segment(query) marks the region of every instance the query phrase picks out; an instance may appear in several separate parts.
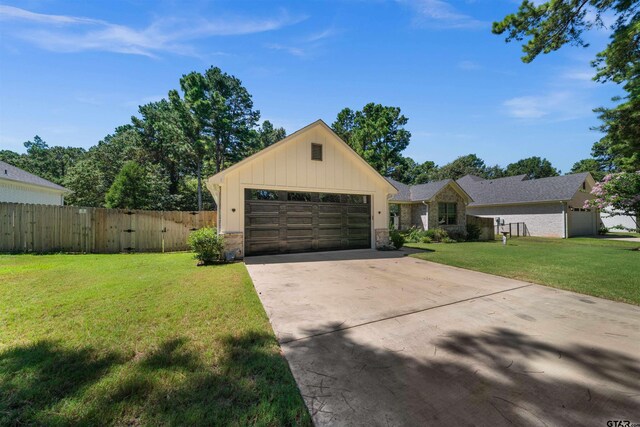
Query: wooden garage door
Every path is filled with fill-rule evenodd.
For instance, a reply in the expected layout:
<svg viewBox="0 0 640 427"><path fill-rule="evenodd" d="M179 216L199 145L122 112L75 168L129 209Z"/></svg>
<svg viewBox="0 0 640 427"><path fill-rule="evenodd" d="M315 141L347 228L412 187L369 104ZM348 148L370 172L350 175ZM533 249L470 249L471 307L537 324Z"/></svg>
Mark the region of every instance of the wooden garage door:
<svg viewBox="0 0 640 427"><path fill-rule="evenodd" d="M269 190L258 190L246 189L245 194L245 255L269 254L365 248L371 248L371 203L370 196L327 193L292 192Z"/></svg>

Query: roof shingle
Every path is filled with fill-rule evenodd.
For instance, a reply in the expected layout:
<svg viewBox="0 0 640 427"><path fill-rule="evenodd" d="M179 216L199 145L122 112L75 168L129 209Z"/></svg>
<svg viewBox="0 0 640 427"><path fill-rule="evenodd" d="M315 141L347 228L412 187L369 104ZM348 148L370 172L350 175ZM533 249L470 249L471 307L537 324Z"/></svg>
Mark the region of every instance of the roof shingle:
<svg viewBox="0 0 640 427"><path fill-rule="evenodd" d="M48 188L66 192L70 191L68 189L38 176L25 171L21 169L3 161L0 161L0 179L5 179Z"/></svg>
<svg viewBox="0 0 640 427"><path fill-rule="evenodd" d="M490 180L476 180L468 176L458 179L458 183L474 200L469 206L500 204L510 204L552 201L566 201L572 199L576 192L580 190L589 173L581 173L554 177L526 180L524 175Z"/></svg>

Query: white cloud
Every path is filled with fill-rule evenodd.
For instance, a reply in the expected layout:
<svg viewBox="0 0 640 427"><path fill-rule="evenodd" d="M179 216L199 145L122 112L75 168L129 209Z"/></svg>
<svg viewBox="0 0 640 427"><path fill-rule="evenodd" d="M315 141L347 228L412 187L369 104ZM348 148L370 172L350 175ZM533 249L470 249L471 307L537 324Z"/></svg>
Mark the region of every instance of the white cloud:
<svg viewBox="0 0 640 427"><path fill-rule="evenodd" d="M591 110L581 95L568 91L559 91L538 95L515 97L507 100L502 103L508 116L519 119L550 119L554 121L561 121L573 119L591 114Z"/></svg>
<svg viewBox="0 0 640 427"><path fill-rule="evenodd" d="M460 69L468 71L477 70L482 68L483 67L479 64L473 61L468 60L464 60L459 62L458 61L457 67Z"/></svg>
<svg viewBox="0 0 640 427"><path fill-rule="evenodd" d="M26 25L11 32L14 36L32 43L44 49L57 52L103 51L150 56L155 56L162 51L186 55L196 55L195 49L186 42L193 40L216 36L236 36L271 31L303 21L306 17L293 17L284 11L279 12L278 16L269 18L224 17L213 20L203 19L192 20L176 19L159 19L144 28L138 29L105 21L82 17L40 14L9 6L0 6L0 20L5 21L21 22Z"/></svg>
<svg viewBox="0 0 640 427"><path fill-rule="evenodd" d="M593 82L593 78L595 74L594 69L570 69L562 73L561 77L565 79L578 81L581 82Z"/></svg>
<svg viewBox="0 0 640 427"><path fill-rule="evenodd" d="M447 29L479 28L488 26L488 23L476 19L469 15L457 11L455 7L443 0L395 0L408 6L416 12L416 17L414 21L416 25Z"/></svg>
<svg viewBox="0 0 640 427"><path fill-rule="evenodd" d="M300 47L291 46L274 43L264 45L269 49L283 51L297 57L303 57L307 55L306 50Z"/></svg>

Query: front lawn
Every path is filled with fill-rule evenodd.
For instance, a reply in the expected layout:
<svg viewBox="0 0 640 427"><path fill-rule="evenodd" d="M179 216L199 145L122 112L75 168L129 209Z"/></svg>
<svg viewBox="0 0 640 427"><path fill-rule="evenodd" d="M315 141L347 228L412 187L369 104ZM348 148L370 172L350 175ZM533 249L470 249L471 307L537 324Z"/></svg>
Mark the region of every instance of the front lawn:
<svg viewBox="0 0 640 427"><path fill-rule="evenodd" d="M107 425L310 425L308 414L243 263L198 268L190 253L168 254L98 255L34 255L0 256L0 425Z"/></svg>
<svg viewBox="0 0 640 427"><path fill-rule="evenodd" d="M531 282L591 295L640 305L640 251L634 249L640 248L640 243L626 242L592 238L553 239L547 238L525 237L509 239L507 246L503 246L501 242L474 242L443 244L406 244L410 247L425 249L429 251L412 255L421 259Z"/></svg>

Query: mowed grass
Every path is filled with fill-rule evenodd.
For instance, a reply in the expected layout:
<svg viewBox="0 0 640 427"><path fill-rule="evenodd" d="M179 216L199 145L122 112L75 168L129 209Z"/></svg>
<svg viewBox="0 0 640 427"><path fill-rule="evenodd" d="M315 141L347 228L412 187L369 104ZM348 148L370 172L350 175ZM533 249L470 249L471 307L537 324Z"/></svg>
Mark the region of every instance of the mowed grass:
<svg viewBox="0 0 640 427"><path fill-rule="evenodd" d="M410 247L426 249L427 252L412 255L421 259L531 282L614 300L640 305L640 258L639 243L590 238L555 239L550 238L523 237L510 239L505 247L500 241L484 242L471 242L447 244L406 244Z"/></svg>
<svg viewBox="0 0 640 427"><path fill-rule="evenodd" d="M0 256L0 425L311 425L308 414L243 263L198 268L190 253L173 254Z"/></svg>

